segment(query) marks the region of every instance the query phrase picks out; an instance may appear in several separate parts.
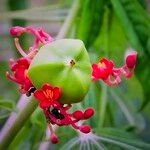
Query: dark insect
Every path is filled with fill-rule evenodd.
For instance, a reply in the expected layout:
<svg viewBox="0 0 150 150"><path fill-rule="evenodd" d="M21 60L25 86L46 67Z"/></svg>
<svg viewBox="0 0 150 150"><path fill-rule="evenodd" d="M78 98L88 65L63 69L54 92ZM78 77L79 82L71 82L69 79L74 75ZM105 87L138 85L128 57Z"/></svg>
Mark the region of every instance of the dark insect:
<svg viewBox="0 0 150 150"><path fill-rule="evenodd" d="M64 115L61 114L58 109L54 108L51 110L50 111L55 118L63 120L61 119L64 119Z"/></svg>
<svg viewBox="0 0 150 150"><path fill-rule="evenodd" d="M31 96L32 92L33 94L36 89L35 87L31 87L27 93L26 94L27 97Z"/></svg>

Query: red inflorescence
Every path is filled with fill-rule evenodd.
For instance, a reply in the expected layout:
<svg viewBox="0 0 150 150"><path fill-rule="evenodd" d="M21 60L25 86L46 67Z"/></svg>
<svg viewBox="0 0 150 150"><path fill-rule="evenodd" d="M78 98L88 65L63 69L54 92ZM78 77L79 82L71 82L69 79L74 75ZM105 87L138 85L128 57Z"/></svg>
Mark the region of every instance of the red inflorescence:
<svg viewBox="0 0 150 150"><path fill-rule="evenodd" d="M20 88L20 92L24 94L25 92L27 95L31 95L30 90L31 86L32 87L31 91L33 92L34 87L32 86L31 82L27 76L26 72L29 67L31 61L38 51L40 42L42 44L46 44L52 42L52 40L53 40L51 36L45 32L40 28L37 29L32 27L23 27L15 26L17 27L12 27L10 30L10 34L13 36L17 36L17 37L24 33L29 33L33 34L35 38L33 46L29 47L28 51L30 52L26 53L25 53L23 49L21 47L19 42L19 38L15 38L15 44L17 49L22 56L22 57L15 61L11 59L10 62L10 68L14 75L14 76L11 75L7 72L6 74L7 78L19 84Z"/></svg>
<svg viewBox="0 0 150 150"><path fill-rule="evenodd" d="M39 100L40 104L40 106L43 110L49 126L51 134L51 139L52 143L57 143L55 142L56 136L53 132L51 125L52 123L53 125L55 124L59 126L63 126L70 125L75 129L80 131L84 133L89 133L90 131L90 127L86 125L77 125L77 122L87 119L93 116L94 112L95 111L91 108L88 108L83 112L79 110L76 110L76 111L72 113L68 113L67 111L71 108L71 104L69 104L66 106L65 106L59 102L59 97L60 99L61 92L60 88L56 87L53 88L53 87L48 84L43 84L42 89L43 90L36 90L34 93L35 98L36 98ZM54 135L54 139L53 137Z"/></svg>
<svg viewBox="0 0 150 150"><path fill-rule="evenodd" d="M132 51L128 52L128 53L125 58L125 65L120 68L115 68L112 61L105 58L102 58L99 62L98 64L93 64L92 67L92 80L95 81L101 79L107 84L111 86L119 84L121 81L121 80L120 76L124 76L126 78L130 78L132 75L134 71L136 63L137 52L133 51ZM111 79L112 77L113 79L113 80Z"/></svg>
<svg viewBox="0 0 150 150"><path fill-rule="evenodd" d="M18 61L10 60L10 68L13 73L14 76L10 75L10 74L8 71L6 74L7 78L19 84L20 86L20 92L22 93L26 93L30 88L31 86L32 88L32 84L27 76L26 72L30 64L30 60L26 58L19 58L21 59L16 60Z"/></svg>

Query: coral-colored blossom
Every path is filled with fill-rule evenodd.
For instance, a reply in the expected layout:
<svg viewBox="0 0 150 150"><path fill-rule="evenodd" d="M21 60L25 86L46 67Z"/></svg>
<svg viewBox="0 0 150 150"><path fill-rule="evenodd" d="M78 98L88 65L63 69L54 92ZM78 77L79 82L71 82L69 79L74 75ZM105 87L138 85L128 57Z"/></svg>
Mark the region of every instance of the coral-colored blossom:
<svg viewBox="0 0 150 150"><path fill-rule="evenodd" d="M58 100L61 94L61 89L58 87L54 87L54 89L51 85L47 84L43 84L42 89L43 90L36 90L34 93L35 98L39 100L40 104L39 102L39 106L43 109L43 108L47 108L51 106L53 104Z"/></svg>
<svg viewBox="0 0 150 150"><path fill-rule="evenodd" d="M136 51L130 51L125 57L125 65L119 68L115 68L112 61L105 58L102 58L99 62L98 64L92 64L92 79L93 81L101 79L107 84L111 86L119 84L121 81L121 77L119 76L122 76L126 78L130 78L133 74L135 67L136 63L137 53Z"/></svg>
<svg viewBox="0 0 150 150"><path fill-rule="evenodd" d="M87 108L83 113L81 110L77 110L71 113L66 112L73 106L70 104L65 105L67 106L63 106L66 104L61 104L59 101L59 100L61 93L61 89L58 87L53 87L46 83L43 85L41 90L36 90L34 93L35 98L39 100L39 106L43 109L46 119L47 120L49 129L51 134L51 138L50 139L52 143L57 143L58 141L58 139L53 130L51 126L51 124L60 126L64 126L71 125L71 127L84 133L89 133L91 130L89 126L87 125L79 125L76 123L82 120L86 120L93 116L94 114L94 110L91 108Z"/></svg>
<svg viewBox="0 0 150 150"><path fill-rule="evenodd" d="M13 76L8 72L6 73L6 77L11 80L19 84L20 85L20 89L21 93L25 93L29 90L32 85L28 77L27 76L26 72L30 64L30 60L26 58L19 58L21 59L16 60L18 61L10 60L10 68L13 73L14 76Z"/></svg>
<svg viewBox="0 0 150 150"><path fill-rule="evenodd" d="M30 80L29 79L26 74L27 70L29 67L31 61L38 51L39 47L39 44L43 44L44 45L48 43L52 42L52 39L53 40L51 36L45 32L44 31L44 30L40 28L27 27L23 27L15 26L17 27L12 27L10 30L10 34L13 36L17 36L17 37L24 33L30 33L35 37L33 46L29 47L28 51L26 54L24 51L21 47L20 43L19 42L19 38L15 38L15 45L17 49L21 55L22 57L17 60L18 61L11 60L10 63L10 68L14 75L14 77L7 72L6 74L7 78L19 84L20 85L20 89L21 93L27 93L25 94L29 96L34 92L35 88L32 85ZM30 90L31 86L33 88Z"/></svg>
<svg viewBox="0 0 150 150"><path fill-rule="evenodd" d="M113 62L105 58L102 58L99 62L98 64L92 64L92 70L93 68L92 77L93 80L102 79L104 80L108 78L108 77L112 72L113 66Z"/></svg>

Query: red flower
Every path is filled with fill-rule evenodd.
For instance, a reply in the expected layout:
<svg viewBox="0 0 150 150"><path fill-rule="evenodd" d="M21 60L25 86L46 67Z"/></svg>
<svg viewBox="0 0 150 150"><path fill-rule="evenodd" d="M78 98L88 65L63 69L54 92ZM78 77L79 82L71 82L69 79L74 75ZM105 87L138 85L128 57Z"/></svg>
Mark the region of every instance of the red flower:
<svg viewBox="0 0 150 150"><path fill-rule="evenodd" d="M99 62L98 64L92 64L92 80L96 80L100 79L104 80L108 78L108 77L112 72L113 66L113 62L112 61L105 58L102 58Z"/></svg>
<svg viewBox="0 0 150 150"><path fill-rule="evenodd" d="M52 88L54 87L52 87L48 84L43 84L42 89L43 90L36 90L34 93L35 99L36 97L39 101L40 102L39 105L42 109L48 108L49 107L58 100L61 94L61 89L57 87Z"/></svg>
<svg viewBox="0 0 150 150"><path fill-rule="evenodd" d="M32 85L29 79L26 74L26 70L27 70L30 64L30 60L26 58L21 58L16 61L16 63L13 59L10 63L10 68L14 75L15 76L10 75L9 72L6 72L6 77L11 80L19 84L20 85L20 89L21 93L25 93L29 90Z"/></svg>

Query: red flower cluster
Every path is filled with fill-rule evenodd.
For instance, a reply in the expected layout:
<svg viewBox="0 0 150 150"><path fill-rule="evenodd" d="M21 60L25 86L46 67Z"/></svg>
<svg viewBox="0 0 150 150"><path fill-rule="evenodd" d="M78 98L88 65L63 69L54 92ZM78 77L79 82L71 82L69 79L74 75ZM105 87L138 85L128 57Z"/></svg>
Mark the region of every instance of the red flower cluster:
<svg viewBox="0 0 150 150"><path fill-rule="evenodd" d="M101 79L107 84L111 86L114 85L118 84L122 81L121 80L120 76L124 76L126 78L130 78L132 75L134 71L136 63L137 52L133 51L132 51L128 53L125 58L125 65L123 67L119 68L115 68L112 61L105 58L102 58L99 62L98 64L92 64L92 79L93 81ZM110 79L113 78L114 78L114 80Z"/></svg>
<svg viewBox="0 0 150 150"><path fill-rule="evenodd" d="M34 93L35 99L36 97L39 101L40 102L39 105L44 111L45 116L47 120L50 130L51 134L51 138L50 138L53 143L57 143L58 141L57 137L54 133L52 129L51 124L55 124L59 126L70 125L74 128L74 129L79 130L84 133L89 133L90 131L90 127L87 125L82 125L80 126L75 124L79 121L89 119L94 114L94 110L92 108L88 108L83 112L79 110L76 110L76 111L72 113L68 113L67 111L71 108L71 105L64 106L64 104L59 103L59 99L61 94L61 92L60 88L56 87L53 88L53 87L48 84L43 84L42 89L43 90L36 90Z"/></svg>
<svg viewBox="0 0 150 150"><path fill-rule="evenodd" d="M10 62L10 68L13 73L14 76L10 75L10 74L8 71L6 74L7 78L19 84L20 86L20 91L21 93L25 93L29 90L32 85L32 84L26 74L26 72L30 64L30 60L26 58L21 58L16 61L12 60Z"/></svg>
<svg viewBox="0 0 150 150"><path fill-rule="evenodd" d="M38 50L39 45L40 43L45 44L52 42L52 37L41 29L41 28L36 29L32 27L21 27L15 26L17 27L12 27L10 30L10 34L13 36L19 36L24 33L30 33L34 35L35 36L35 40L33 46L29 47L29 52L27 55L21 47L19 43L19 39L17 38L15 38L15 43L16 47L20 53L23 57L18 59L19 60L13 61L15 60L10 60L10 68L14 75L14 77L7 72L6 74L7 78L19 84L20 85L20 89L21 93L25 93L28 95L30 95L30 91L29 90L32 86L31 82L28 77L27 78L26 72L29 67L30 63L32 59L36 54ZM33 89L35 90L34 86L31 90L33 93Z"/></svg>

